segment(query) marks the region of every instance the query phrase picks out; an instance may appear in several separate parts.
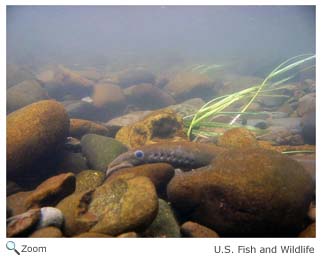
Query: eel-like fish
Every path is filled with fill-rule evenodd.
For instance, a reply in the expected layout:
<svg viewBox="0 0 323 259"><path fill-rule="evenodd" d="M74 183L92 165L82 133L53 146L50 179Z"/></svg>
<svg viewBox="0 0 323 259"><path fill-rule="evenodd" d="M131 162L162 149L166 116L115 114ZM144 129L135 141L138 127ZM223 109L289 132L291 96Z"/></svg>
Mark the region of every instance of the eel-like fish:
<svg viewBox="0 0 323 259"><path fill-rule="evenodd" d="M218 154L226 150L226 149L216 146L217 145L182 141L184 142L158 143L144 146L139 149L134 149L120 155L109 164L106 174L108 176L120 169L148 163L158 163L162 162L171 164L175 168L179 168L183 170L188 170L209 165L216 156Z"/></svg>

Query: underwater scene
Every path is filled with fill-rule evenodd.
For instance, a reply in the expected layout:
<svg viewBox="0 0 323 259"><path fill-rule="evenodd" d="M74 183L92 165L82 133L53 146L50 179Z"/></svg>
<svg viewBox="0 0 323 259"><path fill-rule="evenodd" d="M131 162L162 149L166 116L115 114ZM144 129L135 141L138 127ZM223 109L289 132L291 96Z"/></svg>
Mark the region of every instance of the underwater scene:
<svg viewBox="0 0 323 259"><path fill-rule="evenodd" d="M196 237L315 237L316 211L315 193L316 105L315 6L7 6L6 137L7 188L6 213L7 237L30 237L34 238L57 237L138 237Z"/></svg>

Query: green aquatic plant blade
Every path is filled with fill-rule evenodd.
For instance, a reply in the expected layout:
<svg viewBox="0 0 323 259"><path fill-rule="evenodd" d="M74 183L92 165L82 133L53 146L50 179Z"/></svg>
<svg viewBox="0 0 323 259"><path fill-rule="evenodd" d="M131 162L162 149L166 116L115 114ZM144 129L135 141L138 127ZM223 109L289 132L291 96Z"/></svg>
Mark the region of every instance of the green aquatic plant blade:
<svg viewBox="0 0 323 259"><path fill-rule="evenodd" d="M251 99L242 110L242 112L245 112L250 106L265 86L266 83L273 78L278 76L291 70L298 66L303 64L306 62L315 58L315 55L311 55L310 57L304 58L298 61L296 61L291 64L287 65L289 62L302 56L307 56L305 55L298 55L300 56L293 57L285 61L275 68L264 80L260 86L257 91ZM231 124L235 123L235 122L240 116L241 115L237 115L230 123Z"/></svg>
<svg viewBox="0 0 323 259"><path fill-rule="evenodd" d="M201 124L205 120L216 115L225 114L223 111L238 101L248 98L250 98L246 105L242 109L240 112L230 112L236 115L229 124L233 125L241 115L252 115L246 111L258 96L269 97L289 97L285 95L275 94L267 94L268 92L272 92L281 89L287 89L283 86L277 87L295 77L299 73L295 73L291 75L286 75L286 73L292 72L294 69L299 67L309 61L313 60L317 56L310 54L303 54L291 58L283 62L273 69L263 81L260 85L253 86L234 93L214 98L205 104L198 110L196 114L187 116L184 119L193 117L187 131L188 138L190 138L193 130ZM199 65L196 70L208 69L208 66ZM282 76L285 77L275 82L274 80ZM313 68L313 66L306 67L302 70Z"/></svg>

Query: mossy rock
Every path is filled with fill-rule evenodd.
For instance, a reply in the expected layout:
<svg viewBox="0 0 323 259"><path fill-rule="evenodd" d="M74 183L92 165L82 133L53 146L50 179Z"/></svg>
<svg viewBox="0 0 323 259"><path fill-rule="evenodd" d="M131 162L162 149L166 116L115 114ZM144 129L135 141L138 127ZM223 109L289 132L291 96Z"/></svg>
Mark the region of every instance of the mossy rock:
<svg viewBox="0 0 323 259"><path fill-rule="evenodd" d="M76 188L75 192L82 192L94 189L99 186L104 182L105 178L106 177L104 172L93 170L85 170L76 175Z"/></svg>
<svg viewBox="0 0 323 259"><path fill-rule="evenodd" d="M104 172L105 172L109 163L115 158L122 153L127 152L127 147L118 141L112 138L102 136L94 134L88 134L83 136L81 140L82 152L87 159L90 169L98 170Z"/></svg>
<svg viewBox="0 0 323 259"><path fill-rule="evenodd" d="M7 174L9 178L13 178L18 175L21 176L28 172L27 168L29 168L43 158L49 155L53 155L58 147L63 143L68 135L69 125L69 119L63 106L59 103L53 100L45 100L31 104L12 113L7 116Z"/></svg>
<svg viewBox="0 0 323 259"><path fill-rule="evenodd" d="M91 227L90 232L101 233L111 235L118 235L127 232L136 231L142 231L152 223L158 212L158 198L153 183L146 177L140 177L142 176L126 180L118 179L106 183L96 189L92 196L92 200L88 208L88 212L95 215L98 219L98 221L95 225Z"/></svg>
<svg viewBox="0 0 323 259"><path fill-rule="evenodd" d="M144 232L145 236L156 237L180 237L181 235L179 226L171 207L167 202L159 198L158 203L158 207L159 207L157 216L156 217L150 226Z"/></svg>
<svg viewBox="0 0 323 259"><path fill-rule="evenodd" d="M244 148L259 147L259 145L255 136L252 132L245 128L234 128L226 131L223 135L219 137L218 141L218 145L221 146L228 148Z"/></svg>

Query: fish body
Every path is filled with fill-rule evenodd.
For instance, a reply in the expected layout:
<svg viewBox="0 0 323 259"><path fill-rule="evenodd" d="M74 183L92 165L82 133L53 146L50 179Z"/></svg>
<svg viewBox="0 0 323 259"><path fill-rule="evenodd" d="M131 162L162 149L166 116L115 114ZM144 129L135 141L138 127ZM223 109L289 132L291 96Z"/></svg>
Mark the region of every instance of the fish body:
<svg viewBox="0 0 323 259"><path fill-rule="evenodd" d="M134 149L120 155L110 163L107 172L107 176L122 168L130 167L150 163L160 163L162 162L171 164L175 168L180 168L184 171L209 165L216 156L219 153L224 151L225 149L211 144L207 144L191 142L186 142L158 143L144 146L139 149Z"/></svg>

